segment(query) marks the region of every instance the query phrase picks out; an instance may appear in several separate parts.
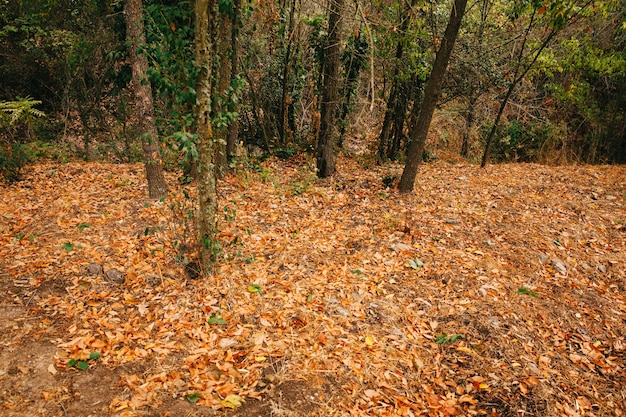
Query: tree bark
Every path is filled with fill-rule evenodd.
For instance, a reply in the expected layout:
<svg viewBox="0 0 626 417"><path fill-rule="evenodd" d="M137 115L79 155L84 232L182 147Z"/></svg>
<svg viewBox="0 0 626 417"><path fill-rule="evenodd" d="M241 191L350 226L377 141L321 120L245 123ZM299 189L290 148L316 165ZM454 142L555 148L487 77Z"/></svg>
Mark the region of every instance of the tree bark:
<svg viewBox="0 0 626 417"><path fill-rule="evenodd" d="M228 90L231 83L231 70L232 60L230 54L230 48L231 44L230 37L232 33L230 17L226 19L226 14L222 12L219 21L218 36L215 42L216 49L215 53L218 64L216 78L216 92L215 96L220 98L213 104L215 108L213 112L217 114L230 111L228 100L230 99ZM216 126L214 131L215 137L216 152L215 161L216 174L219 179L225 176L227 168L227 148L228 125L222 126Z"/></svg>
<svg viewBox="0 0 626 417"><path fill-rule="evenodd" d="M219 245L216 240L217 226L217 191L215 163L216 146L211 117L212 101L212 68L214 32L210 26L210 19L213 15L214 3L210 0L195 0L195 43L196 65L199 70L196 87L197 135L198 167L198 190L199 210L197 218L198 224L198 238L200 257L200 267L202 274L206 276L213 272L216 263Z"/></svg>
<svg viewBox="0 0 626 417"><path fill-rule="evenodd" d="M340 57L340 48L341 16L344 4L344 0L330 0L329 15L329 25L328 36L323 73L323 89L322 93L320 129L318 141L317 156L317 175L321 178L325 178L336 174L335 155L335 122L338 99L338 84Z"/></svg>
<svg viewBox="0 0 626 417"><path fill-rule="evenodd" d="M392 158L394 142L396 142L398 131L402 132L404 127L405 114L399 115L400 112L406 113L406 108L407 98L401 96L404 93L405 81L401 80L401 68L403 60L405 39L400 39L396 47L395 63L390 94L387 102L384 120L379 137L378 160L379 165ZM406 1L403 13L400 17L401 19L400 32L403 36L406 35L412 14L411 9L414 1ZM401 122L401 126L396 125Z"/></svg>
<svg viewBox="0 0 626 417"><path fill-rule="evenodd" d="M286 50L283 62L282 79L282 89L281 102L279 106L277 126L279 135L280 145L283 146L287 145L291 140L292 133L289 128L289 115L290 103L289 91L290 85L289 81L291 66L291 52L293 43L294 21L294 16L296 5L296 0L291 0L289 7L288 16L289 22L286 34Z"/></svg>
<svg viewBox="0 0 626 417"><path fill-rule="evenodd" d="M469 99L468 104L468 108L466 114L466 125L464 130L460 155L464 157L468 156L470 146L469 142L470 142L471 131L473 127L476 108L475 110L476 103L478 99L478 95L472 92Z"/></svg>
<svg viewBox="0 0 626 417"><path fill-rule="evenodd" d="M239 74L239 65L238 67L239 51L238 39L239 33L238 26L241 0L233 0L233 14L231 17L231 71L230 77L231 83L232 86ZM235 156L238 134L239 123L236 117L228 127L227 143L226 147L227 161L230 161Z"/></svg>
<svg viewBox="0 0 626 417"><path fill-rule="evenodd" d="M132 82L140 129L144 159L144 163L150 199L158 199L163 197L167 191L159 148L158 134L154 120L154 109L151 85L146 76L148 65L147 59L140 51L146 43L145 38L141 0L126 0L124 6L126 25L126 36L130 46L130 56L132 71Z"/></svg>
<svg viewBox="0 0 626 417"><path fill-rule="evenodd" d="M460 27L468 0L455 0L440 48L437 53L430 77L424 92L424 98L415 125L411 127L409 134L410 143L407 152L407 161L399 185L400 192L407 193L413 190L416 177L422 157L422 154L430 125L441 90L445 76L446 70Z"/></svg>

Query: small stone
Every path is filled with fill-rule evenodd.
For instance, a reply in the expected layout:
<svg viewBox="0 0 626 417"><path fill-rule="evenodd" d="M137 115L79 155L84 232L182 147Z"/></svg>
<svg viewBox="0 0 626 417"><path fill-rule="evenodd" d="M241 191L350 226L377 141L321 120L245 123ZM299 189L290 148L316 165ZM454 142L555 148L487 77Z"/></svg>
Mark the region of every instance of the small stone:
<svg viewBox="0 0 626 417"><path fill-rule="evenodd" d="M551 259L551 263L553 267L559 274L563 275L567 275L567 269L563 261L560 260L556 258Z"/></svg>
<svg viewBox="0 0 626 417"><path fill-rule="evenodd" d="M607 273L606 272L606 266L602 264L599 264L598 266L598 270L603 274Z"/></svg>
<svg viewBox="0 0 626 417"><path fill-rule="evenodd" d="M125 281L123 273L118 270L114 269L113 269L106 271L105 275L108 281L114 284L122 285Z"/></svg>
<svg viewBox="0 0 626 417"><path fill-rule="evenodd" d="M93 276L101 275L103 273L103 269L102 266L94 262L92 262L88 264L86 268L88 275Z"/></svg>
<svg viewBox="0 0 626 417"><path fill-rule="evenodd" d="M162 279L158 276L154 275L148 275L145 279L146 284L152 287L158 286L159 285L162 283Z"/></svg>

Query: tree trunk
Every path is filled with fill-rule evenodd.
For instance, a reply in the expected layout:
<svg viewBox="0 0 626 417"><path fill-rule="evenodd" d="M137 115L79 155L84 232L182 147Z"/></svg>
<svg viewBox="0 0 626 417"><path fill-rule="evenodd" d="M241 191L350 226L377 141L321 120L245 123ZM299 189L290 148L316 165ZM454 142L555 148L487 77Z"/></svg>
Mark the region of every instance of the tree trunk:
<svg viewBox="0 0 626 417"><path fill-rule="evenodd" d="M286 40L287 44L283 63L282 80L282 96L278 111L278 119L277 123L280 145L284 146L291 141L292 132L290 132L289 125L289 114L290 104L289 89L290 85L289 81L290 73L293 38L294 24L294 17L296 2L295 0L291 0L288 15L289 22L286 34Z"/></svg>
<svg viewBox="0 0 626 417"><path fill-rule="evenodd" d="M213 0L195 0L195 42L196 64L199 70L196 87L197 127L198 175L198 188L199 210L197 218L198 224L198 238L200 257L200 271L206 276L214 271L219 245L216 240L217 226L217 192L215 162L215 140L211 118L212 98L212 58L213 44L215 35L209 24L211 16L215 17Z"/></svg>
<svg viewBox="0 0 626 417"><path fill-rule="evenodd" d="M379 165L390 159L393 154L394 142L398 131L403 132L405 116L398 113L402 112L405 113L407 98L401 96L404 92L404 83L401 79L401 68L403 60L404 50L404 40L400 39L396 47L395 60L395 65L390 94L387 102L385 115L379 137L378 160ZM400 33L405 36L412 14L410 13L413 1L412 0L405 3L404 12L401 18ZM402 123L402 126L397 126L398 121ZM405 105L401 106L404 101Z"/></svg>
<svg viewBox="0 0 626 417"><path fill-rule="evenodd" d="M478 95L474 93L470 93L470 97L468 103L468 107L466 115L466 124L465 129L463 135L462 144L460 152L460 156L467 157L469 152L469 144L471 132L474 123L476 102L478 98Z"/></svg>
<svg viewBox="0 0 626 417"><path fill-rule="evenodd" d="M141 0L126 0L124 6L126 25L126 36L130 46L130 56L132 71L132 81L141 135L144 161L150 199L160 199L166 194L167 190L163 172L162 163L159 147L158 134L154 120L154 111L151 85L145 76L148 69L148 62L146 58L140 51L146 43L145 39Z"/></svg>
<svg viewBox="0 0 626 417"><path fill-rule="evenodd" d="M529 34L532 27L537 10L535 9L531 18L523 39L521 47L520 47L514 74L506 94L501 104L486 143L481 163L481 168L485 168L488 162L491 148L496 131L505 108L516 86L521 82L528 72L534 65L541 53L547 46L558 32L554 27L541 44L530 63L522 70L523 57L526 44L529 38Z"/></svg>
<svg viewBox="0 0 626 417"><path fill-rule="evenodd" d="M231 45L230 36L232 35L231 22L230 18L226 18L225 13L221 12L219 21L218 36L215 42L216 49L215 54L218 61L216 79L216 92L215 96L220 98L212 104L214 105L213 113L220 115L231 110L228 102L230 98L228 90L231 83L231 69L232 61L229 49ZM227 168L227 147L228 125L217 125L214 130L216 151L215 162L216 174L218 178L224 178Z"/></svg>
<svg viewBox="0 0 626 417"><path fill-rule="evenodd" d="M238 61L239 57L238 42L239 30L238 32L240 6L241 0L233 0L233 14L231 17L231 71L230 77L231 83L232 86L239 74L239 70ZM235 118L228 127L227 143L226 147L227 161L230 161L235 155L238 136L238 131L239 123L237 118Z"/></svg>
<svg viewBox="0 0 626 417"><path fill-rule="evenodd" d="M341 16L344 4L344 0L329 0L330 4L329 13L329 23L328 36L323 73L323 89L322 93L320 129L318 142L317 155L317 174L319 178L324 178L334 175L336 171L335 158L335 122L338 99L340 52Z"/></svg>
<svg viewBox="0 0 626 417"><path fill-rule="evenodd" d="M435 59L429 80L424 91L424 98L416 122L409 132L410 143L407 152L407 161L399 185L400 192L407 193L413 190L416 177L430 125L443 83L447 67L452 51L465 11L467 0L455 0L442 42Z"/></svg>

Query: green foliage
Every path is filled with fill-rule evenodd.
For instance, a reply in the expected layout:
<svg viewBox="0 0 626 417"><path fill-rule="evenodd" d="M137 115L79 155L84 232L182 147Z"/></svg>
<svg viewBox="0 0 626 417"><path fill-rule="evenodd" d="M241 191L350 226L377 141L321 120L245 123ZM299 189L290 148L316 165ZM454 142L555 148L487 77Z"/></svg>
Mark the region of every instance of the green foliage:
<svg viewBox="0 0 626 417"><path fill-rule="evenodd" d="M22 143L29 138L20 138L18 132L31 132L36 119L45 117L45 113L34 107L42 103L29 97L23 98L18 98L14 101L0 101L0 129L2 129L0 136L0 176L10 182L18 180L22 169L26 164L41 158L50 157L52 153L49 144L38 142Z"/></svg>
<svg viewBox="0 0 626 417"><path fill-rule="evenodd" d="M203 398L202 395L196 392L195 392L185 396L185 399L189 402L193 404L197 403L199 400Z"/></svg>
<svg viewBox="0 0 626 417"><path fill-rule="evenodd" d="M0 101L0 127L6 128L19 122L27 124L32 123L32 119L45 116L44 112L35 108L35 106L42 104L40 100L35 100L29 97L23 98L18 97L16 101Z"/></svg>
<svg viewBox="0 0 626 417"><path fill-rule="evenodd" d="M526 288L522 288L524 287L517 289L517 293L520 294L527 295L531 297L536 298L538 294Z"/></svg>
<svg viewBox="0 0 626 417"><path fill-rule="evenodd" d="M221 312L220 313L219 311L214 314L210 316L207 322L210 325L216 325L214 324L221 325L226 325L227 323L225 319L223 319Z"/></svg>
<svg viewBox="0 0 626 417"><path fill-rule="evenodd" d="M68 368L72 368L74 367L82 371L86 371L87 370L89 366L89 362L100 358L102 354L95 352L94 352L89 355L88 359L83 360L79 359L70 359L68 362L67 366Z"/></svg>
<svg viewBox="0 0 626 417"><path fill-rule="evenodd" d="M435 338L435 343L440 344L451 344L461 339L465 339L463 334L452 334L454 335L440 334L442 335L437 335Z"/></svg>

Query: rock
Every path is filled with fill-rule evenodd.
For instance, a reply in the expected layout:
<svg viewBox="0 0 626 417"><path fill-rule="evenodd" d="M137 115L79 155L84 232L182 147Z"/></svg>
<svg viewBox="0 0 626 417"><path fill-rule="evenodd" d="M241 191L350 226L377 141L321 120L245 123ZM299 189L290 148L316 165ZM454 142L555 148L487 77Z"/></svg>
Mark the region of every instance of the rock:
<svg viewBox="0 0 626 417"><path fill-rule="evenodd" d="M103 271L103 270L102 266L94 262L92 262L87 265L86 270L88 274L88 275L93 276L102 275Z"/></svg>
<svg viewBox="0 0 626 417"><path fill-rule="evenodd" d="M124 283L125 282L124 275L121 271L115 269L111 269L111 270L106 271L105 276L108 281L114 284L120 285Z"/></svg>
<svg viewBox="0 0 626 417"><path fill-rule="evenodd" d="M567 269L563 261L560 260L556 258L552 258L551 260L551 264L556 271L560 274L563 275L567 275Z"/></svg>
<svg viewBox="0 0 626 417"><path fill-rule="evenodd" d="M159 285L162 283L162 279L158 276L154 275L148 275L145 279L146 284L152 287L158 286Z"/></svg>

